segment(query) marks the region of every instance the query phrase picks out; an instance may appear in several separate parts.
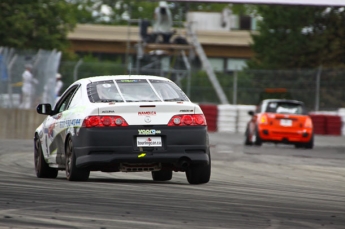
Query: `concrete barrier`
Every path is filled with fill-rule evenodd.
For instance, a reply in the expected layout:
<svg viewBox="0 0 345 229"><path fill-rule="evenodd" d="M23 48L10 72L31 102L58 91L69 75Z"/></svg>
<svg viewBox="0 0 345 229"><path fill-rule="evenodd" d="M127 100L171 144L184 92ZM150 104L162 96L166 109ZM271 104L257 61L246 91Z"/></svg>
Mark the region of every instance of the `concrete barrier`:
<svg viewBox="0 0 345 229"><path fill-rule="evenodd" d="M36 128L40 125L46 116L37 114L36 110L8 109L0 108L0 139L32 139L34 136L34 132Z"/></svg>

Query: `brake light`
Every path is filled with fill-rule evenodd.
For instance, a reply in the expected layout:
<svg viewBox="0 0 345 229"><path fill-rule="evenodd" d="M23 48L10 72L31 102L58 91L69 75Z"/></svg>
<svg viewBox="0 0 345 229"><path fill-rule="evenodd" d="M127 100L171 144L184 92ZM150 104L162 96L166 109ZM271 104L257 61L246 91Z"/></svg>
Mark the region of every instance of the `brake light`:
<svg viewBox="0 0 345 229"><path fill-rule="evenodd" d="M313 126L313 125L311 120L308 116L305 121L304 126L306 128L312 128Z"/></svg>
<svg viewBox="0 0 345 229"><path fill-rule="evenodd" d="M207 124L205 116L202 114L186 114L184 115L176 115L172 117L168 123L168 126L206 126Z"/></svg>
<svg viewBox="0 0 345 229"><path fill-rule="evenodd" d="M267 124L267 117L264 113L262 116L261 114L260 121L259 119L260 124Z"/></svg>
<svg viewBox="0 0 345 229"><path fill-rule="evenodd" d="M124 126L128 126L128 124L125 119L124 119L120 116L90 116L86 118L85 118L83 122L82 126L87 128L94 127L107 127Z"/></svg>

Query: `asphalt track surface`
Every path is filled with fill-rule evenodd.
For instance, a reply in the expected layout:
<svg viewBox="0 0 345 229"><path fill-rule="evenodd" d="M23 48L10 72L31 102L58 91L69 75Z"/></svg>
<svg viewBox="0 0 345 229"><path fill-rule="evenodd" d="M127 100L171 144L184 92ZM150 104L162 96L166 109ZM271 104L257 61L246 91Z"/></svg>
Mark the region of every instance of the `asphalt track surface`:
<svg viewBox="0 0 345 229"><path fill-rule="evenodd" d="M184 173L174 173L171 182L153 182L149 172L137 173L109 173L93 172L87 182L70 182L66 180L64 171L60 171L57 179L39 179L35 177L33 159L33 144L31 140L0 140L0 228L138 228L261 228L273 229L288 228L345 228L345 137L327 137L317 136L314 150L296 149L292 146L268 144L258 147L243 147L243 135L233 134L210 133L212 161L212 173L210 183L202 185L189 185Z"/></svg>

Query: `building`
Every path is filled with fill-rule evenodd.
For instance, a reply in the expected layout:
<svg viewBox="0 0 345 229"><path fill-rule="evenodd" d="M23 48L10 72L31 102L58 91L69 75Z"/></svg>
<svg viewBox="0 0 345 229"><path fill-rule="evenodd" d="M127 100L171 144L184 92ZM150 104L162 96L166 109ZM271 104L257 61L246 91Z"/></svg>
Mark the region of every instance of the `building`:
<svg viewBox="0 0 345 229"><path fill-rule="evenodd" d="M234 29L234 26L215 27L210 24L204 27L200 26L201 22L194 30L209 60L215 71L220 71L227 72L242 69L245 65L245 61L254 55L250 47L251 40L251 30L244 30ZM72 50L78 53L91 53L100 56L120 56L124 58L126 55L135 56L137 52L136 44L141 40L138 26L116 26L87 24L78 24L73 32L67 34L70 41ZM219 17L220 13L206 13L204 14L189 14L187 18L191 22L194 20L204 19L208 17L219 20L215 16ZM176 28L176 35L187 37L186 29L182 28ZM154 48L149 46L147 51L150 51Z"/></svg>

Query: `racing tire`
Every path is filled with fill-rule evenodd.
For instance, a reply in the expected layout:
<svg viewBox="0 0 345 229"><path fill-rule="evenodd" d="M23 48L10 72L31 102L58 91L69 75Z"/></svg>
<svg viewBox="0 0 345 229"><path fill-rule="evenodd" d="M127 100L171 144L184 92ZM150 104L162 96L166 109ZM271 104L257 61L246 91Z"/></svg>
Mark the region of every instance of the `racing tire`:
<svg viewBox="0 0 345 229"><path fill-rule="evenodd" d="M262 144L262 139L261 139L257 128L256 127L255 134L255 138L254 145L259 146L263 145Z"/></svg>
<svg viewBox="0 0 345 229"><path fill-rule="evenodd" d="M304 147L300 144L302 143L296 143L295 146L296 149Z"/></svg>
<svg viewBox="0 0 345 229"><path fill-rule="evenodd" d="M252 144L252 141L251 143L250 138L249 131L248 126L245 132L245 138L244 145L249 146L253 145Z"/></svg>
<svg viewBox="0 0 345 229"><path fill-rule="evenodd" d="M58 170L54 168L50 168L48 164L46 162L44 158L44 157L41 144L39 139L37 136L35 139L34 159L34 160L36 176L39 178L56 178L58 174Z"/></svg>
<svg viewBox="0 0 345 229"><path fill-rule="evenodd" d="M198 165L193 165L188 168L187 169L185 173L186 173L186 177L189 184L201 184L208 183L210 179L211 173L211 160L208 165L204 166Z"/></svg>
<svg viewBox="0 0 345 229"><path fill-rule="evenodd" d="M309 142L308 142L303 146L307 149L312 149L314 145L314 137L313 134Z"/></svg>
<svg viewBox="0 0 345 229"><path fill-rule="evenodd" d="M161 170L159 171L153 171L151 172L152 176L152 179L155 181L168 181L172 179L172 170Z"/></svg>
<svg viewBox="0 0 345 229"><path fill-rule="evenodd" d="M90 171L86 169L81 169L76 167L76 158L73 146L73 143L71 138L69 138L68 141L68 143L66 147L66 168L65 166L66 176L67 180L72 181L84 181L88 180L90 173Z"/></svg>

